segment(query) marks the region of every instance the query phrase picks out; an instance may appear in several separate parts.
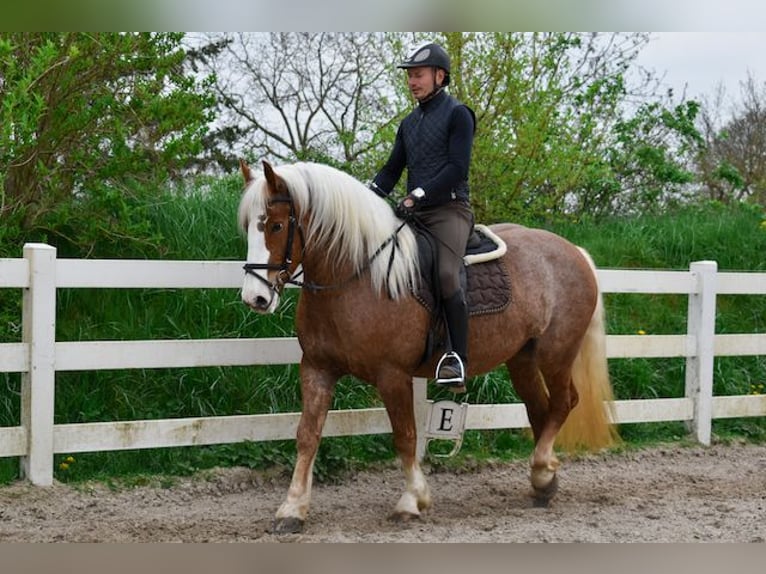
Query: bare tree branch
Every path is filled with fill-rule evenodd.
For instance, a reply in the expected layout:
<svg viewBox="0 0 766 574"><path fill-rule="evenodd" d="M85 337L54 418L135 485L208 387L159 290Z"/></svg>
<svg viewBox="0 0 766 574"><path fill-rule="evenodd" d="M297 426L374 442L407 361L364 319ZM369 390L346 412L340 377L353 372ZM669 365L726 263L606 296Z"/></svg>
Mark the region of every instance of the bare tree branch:
<svg viewBox="0 0 766 574"><path fill-rule="evenodd" d="M350 164L379 144L374 136L380 126L386 126L398 112L394 97L386 101L375 96L391 90L391 66L381 62L388 50L384 35L378 34L322 33L225 34L208 37L209 42L225 42L226 48L215 58L207 61L206 68L216 74L215 89L222 103L219 121L222 125L235 126L242 137L228 154L268 155L283 160L303 159L317 157Z"/></svg>

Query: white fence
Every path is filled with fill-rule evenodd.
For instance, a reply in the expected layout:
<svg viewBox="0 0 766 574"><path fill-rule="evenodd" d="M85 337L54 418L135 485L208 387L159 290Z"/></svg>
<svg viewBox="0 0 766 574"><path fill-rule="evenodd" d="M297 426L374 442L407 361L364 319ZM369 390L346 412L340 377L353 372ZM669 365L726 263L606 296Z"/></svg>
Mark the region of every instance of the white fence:
<svg viewBox="0 0 766 574"><path fill-rule="evenodd" d="M22 342L0 344L0 372L22 372L21 413L20 427L0 427L0 457L20 456L23 474L35 485L50 485L53 480L53 453L66 453L230 443L246 440L259 441L294 438L299 413L149 420L75 424L54 424L55 372L109 369L137 369L298 363L302 354L295 338L57 342L55 336L57 288L240 288L243 277L240 262L103 260L57 259L55 248L41 244L27 244L22 259L0 259L0 288L23 288ZM600 269L598 278L605 293L689 294L687 333L675 335L609 335L606 343L609 358L646 357L686 357L686 387L685 397L614 401L615 423L685 421L699 443L710 443L712 419L766 416L766 395L712 396L714 356L766 355L766 334L715 334L716 294L766 295L766 273L718 273L715 261L692 262L689 271L622 270ZM384 408L331 411L324 429L324 436L388 433L391 429ZM466 429L520 428L529 426L523 404L469 405L466 416ZM416 378L414 388L419 426L423 429L429 408L425 380Z"/></svg>

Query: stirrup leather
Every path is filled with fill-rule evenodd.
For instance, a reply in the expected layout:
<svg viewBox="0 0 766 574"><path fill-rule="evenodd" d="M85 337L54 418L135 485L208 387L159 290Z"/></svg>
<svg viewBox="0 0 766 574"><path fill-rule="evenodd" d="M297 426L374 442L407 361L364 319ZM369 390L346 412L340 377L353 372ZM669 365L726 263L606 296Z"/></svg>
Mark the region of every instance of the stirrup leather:
<svg viewBox="0 0 766 574"><path fill-rule="evenodd" d="M444 354L439 361L436 368L435 379L436 384L450 386L461 386L465 384L465 367L463 362L459 355L455 351L451 351ZM459 372L459 376L455 376L446 378L440 378L439 374L441 370L443 363L451 360L456 361Z"/></svg>

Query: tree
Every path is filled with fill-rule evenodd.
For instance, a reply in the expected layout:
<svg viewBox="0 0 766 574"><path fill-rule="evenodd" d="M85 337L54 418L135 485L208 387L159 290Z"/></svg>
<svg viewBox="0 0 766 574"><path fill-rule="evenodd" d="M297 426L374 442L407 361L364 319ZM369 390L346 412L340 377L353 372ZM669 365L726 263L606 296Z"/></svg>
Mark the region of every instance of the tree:
<svg viewBox="0 0 766 574"><path fill-rule="evenodd" d="M185 52L180 48L181 34L117 33L1 33L0 38L0 209L4 222L3 231L8 241L14 234L50 240L88 252L99 240L121 242L141 235L143 222L127 208L149 181L154 185L181 176L201 149L201 141L214 99L184 70Z"/></svg>
<svg viewBox="0 0 766 574"><path fill-rule="evenodd" d="M750 75L741 85L741 101L733 105L727 120L721 121L719 113L723 106L726 91L720 86L711 103L707 101L700 118L701 129L706 142L705 149L697 156L697 166L703 186L702 192L710 199L726 203L747 200L766 206L766 84L761 85Z"/></svg>
<svg viewBox="0 0 766 574"><path fill-rule="evenodd" d="M391 93L387 65L382 63L388 50L383 34L291 33L247 34L214 34L202 40L192 54L196 69L215 74L214 86L220 105L217 133L220 137L216 156L227 169L234 168L237 156L269 157L281 160L319 160L361 170L359 164L380 142L379 134L396 114L397 108L386 94Z"/></svg>
<svg viewBox="0 0 766 574"><path fill-rule="evenodd" d="M648 38L644 33L489 33L293 34L214 35L198 51L205 70L216 72L216 86L222 106L219 126L230 158L240 154L284 160L311 159L334 164L362 178L369 178L385 160L401 118L413 108L403 73L394 66L413 45L430 39L444 44L453 59L451 92L474 109L478 122L471 172L472 199L478 218L483 221L541 219L586 212L596 215L651 208L679 195L692 176L685 166L698 141L692 120L697 108L691 105L671 107L652 92L658 82L647 72L631 87L625 77Z"/></svg>
<svg viewBox="0 0 766 574"><path fill-rule="evenodd" d="M472 187L478 217L487 220L539 220L573 213L599 215L634 209L650 200L646 189L663 189L666 195L677 192L692 177L683 167L682 156L695 146L694 124L684 123L688 113L694 116L695 108L669 108L657 99L655 78L650 74L634 85L627 84L626 74L649 37L645 34L581 34L575 33L449 34L444 37L458 64L457 95L476 109L479 123L472 170Z"/></svg>

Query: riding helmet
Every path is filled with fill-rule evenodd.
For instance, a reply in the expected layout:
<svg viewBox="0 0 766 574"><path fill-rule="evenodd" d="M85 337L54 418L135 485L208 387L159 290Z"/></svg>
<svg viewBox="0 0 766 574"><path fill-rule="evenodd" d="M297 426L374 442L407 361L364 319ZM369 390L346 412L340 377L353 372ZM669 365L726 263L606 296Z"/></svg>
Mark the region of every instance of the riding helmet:
<svg viewBox="0 0 766 574"><path fill-rule="evenodd" d="M396 67L404 69L425 66L432 66L440 68L445 71L445 77L443 85L448 85L450 81L450 58L446 51L439 45L435 43L430 42L421 45L412 50L405 60Z"/></svg>

